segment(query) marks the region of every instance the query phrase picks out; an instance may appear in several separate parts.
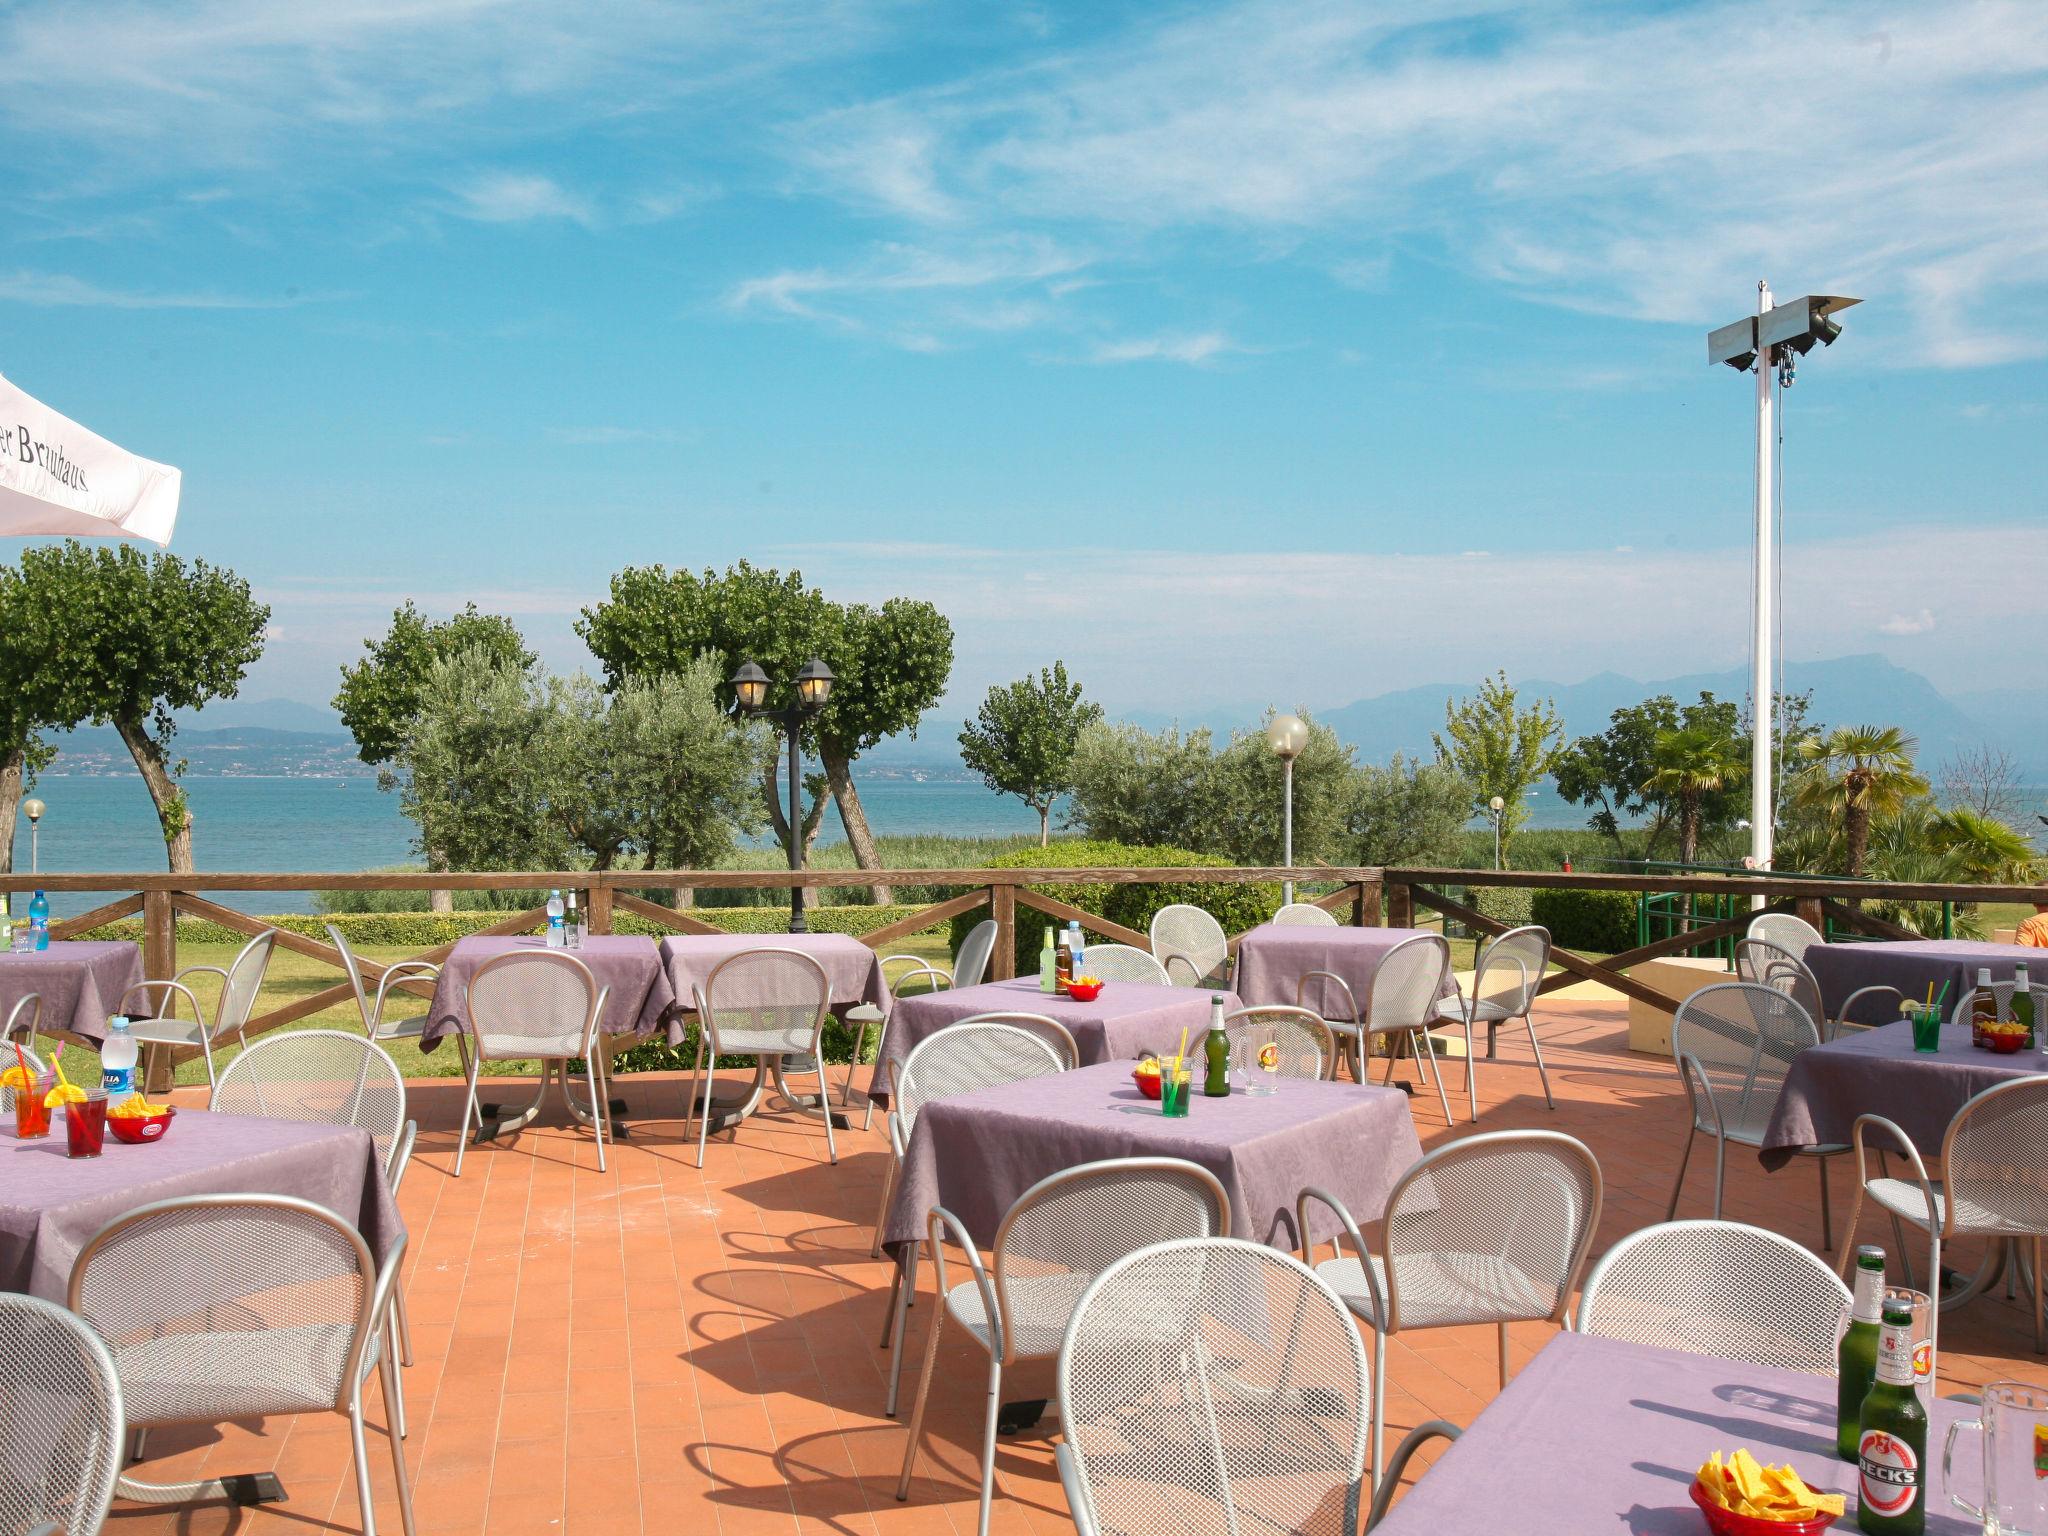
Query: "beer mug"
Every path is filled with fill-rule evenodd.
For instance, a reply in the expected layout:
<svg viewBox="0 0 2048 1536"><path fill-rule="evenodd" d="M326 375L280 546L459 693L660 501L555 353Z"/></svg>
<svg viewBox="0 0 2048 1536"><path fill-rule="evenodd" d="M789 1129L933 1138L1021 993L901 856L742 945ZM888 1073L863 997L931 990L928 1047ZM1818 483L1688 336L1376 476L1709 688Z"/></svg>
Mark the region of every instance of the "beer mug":
<svg viewBox="0 0 2048 1536"><path fill-rule="evenodd" d="M1950 1493L1954 1506L1981 1522L1986 1536L2048 1536L2048 1391L2019 1382L1994 1382L1982 1389L1979 1419L1951 1424L1944 1447L1944 1484L1952 1481L1952 1459L1958 1433L1966 1429L1978 1430L1982 1441L1984 1505L1981 1509Z"/></svg>
<svg viewBox="0 0 2048 1536"><path fill-rule="evenodd" d="M1931 1415L1934 1398L1934 1352L1931 1329L1934 1304L1927 1293L1903 1286L1887 1286L1883 1294L1882 1302L1907 1305L1913 1312L1913 1356L1916 1393L1923 1409Z"/></svg>

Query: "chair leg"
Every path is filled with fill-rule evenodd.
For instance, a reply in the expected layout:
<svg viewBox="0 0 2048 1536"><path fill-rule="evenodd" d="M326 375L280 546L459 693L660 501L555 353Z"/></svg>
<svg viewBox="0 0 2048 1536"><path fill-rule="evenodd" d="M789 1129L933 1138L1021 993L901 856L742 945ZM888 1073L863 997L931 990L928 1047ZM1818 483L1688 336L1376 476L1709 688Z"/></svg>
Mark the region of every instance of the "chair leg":
<svg viewBox="0 0 2048 1536"><path fill-rule="evenodd" d="M842 1108L850 1109L853 1079L864 1052L867 1024L864 1017L859 1023L842 1088ZM820 1068L822 1074L823 1064L821 1055Z"/></svg>
<svg viewBox="0 0 2048 1536"><path fill-rule="evenodd" d="M1000 1403L1001 1369L1000 1359L991 1355L983 1439L977 1536L988 1536L991 1512L998 1412Z"/></svg>
<svg viewBox="0 0 2048 1536"><path fill-rule="evenodd" d="M1674 1219L1689 1161L1690 1154L1697 1134L1697 1121L1690 1123L1687 1138L1683 1149L1667 1211L1666 1221Z"/></svg>
<svg viewBox="0 0 2048 1536"><path fill-rule="evenodd" d="M907 1500L920 1440L930 1387L943 1328L945 1308L942 1297L939 1305L935 1307L917 1392L909 1425L903 1462L895 1495L899 1501Z"/></svg>
<svg viewBox="0 0 2048 1536"><path fill-rule="evenodd" d="M409 1475L405 1464L403 1446L394 1438L392 1444L395 1485L400 1507L403 1536L416 1536L412 1496ZM379 1370L388 1399L400 1389L395 1373L389 1371L388 1364Z"/></svg>
<svg viewBox="0 0 2048 1536"><path fill-rule="evenodd" d="M1470 1121L1476 1123L1479 1113L1476 1083L1476 1059L1475 1040L1472 1020L1468 1017L1464 1025L1467 1067L1467 1083Z"/></svg>
<svg viewBox="0 0 2048 1536"><path fill-rule="evenodd" d="M1526 1013L1523 1017L1529 1034L1532 1050L1545 1094L1548 1107L1554 1111L1556 1107L1555 1100L1548 1080L1547 1069L1542 1056L1532 1017ZM1490 1049L1489 1056L1493 1055Z"/></svg>
<svg viewBox="0 0 2048 1536"><path fill-rule="evenodd" d="M384 1343L385 1357L379 1368L392 1367L394 1379L386 1388L387 1407L390 1417L388 1422L394 1439L403 1440L407 1435L402 1379L396 1372L398 1353L398 1328L395 1310L387 1311Z"/></svg>
<svg viewBox="0 0 2048 1536"><path fill-rule="evenodd" d="M1727 1143L1725 1137L1717 1137L1715 1153L1715 1181L1712 1214L1715 1220L1722 1219L1725 1179L1725 1159Z"/></svg>
<svg viewBox="0 0 2048 1536"><path fill-rule="evenodd" d="M1939 1224L1934 1224L1930 1239L1930 1278L1926 1293L1931 1297L1928 1322L1930 1365L1929 1379L1931 1395L1938 1398L1939 1370L1938 1328L1941 1311L1941 1257L1942 1243Z"/></svg>
<svg viewBox="0 0 2048 1536"><path fill-rule="evenodd" d="M909 1348L907 1337L908 1314L914 1300L918 1262L918 1250L915 1244L908 1246L900 1276L900 1286L895 1299L894 1328L895 1335L889 1389L885 1407L887 1416L894 1417L898 1410L903 1359ZM933 1324L934 1339L943 1314L942 1300Z"/></svg>
<svg viewBox="0 0 2048 1536"><path fill-rule="evenodd" d="M472 1117L481 1126L481 1110L477 1095L477 1085L481 1062L480 1057L472 1057L467 1074L466 1099L462 1124L459 1132L457 1154L454 1169L454 1177L461 1177L466 1148L469 1138Z"/></svg>
<svg viewBox="0 0 2048 1536"><path fill-rule="evenodd" d="M400 1285L394 1287L392 1295L394 1321L399 1343L400 1363L410 1368L414 1363L413 1349L409 1325L409 1317L404 1297L404 1287Z"/></svg>
<svg viewBox="0 0 2048 1536"><path fill-rule="evenodd" d="M2037 1236L2031 1239L2033 1291L2033 1301L2032 1305L2035 1341L2034 1347L2037 1354L2048 1353L2048 1342L2044 1342L2043 1322L2044 1280L2042 1268L2042 1240Z"/></svg>
<svg viewBox="0 0 2048 1536"><path fill-rule="evenodd" d="M352 1395L348 1412L355 1474L361 1514L362 1536L375 1536L374 1498L368 1466L365 1428L362 1411L360 1385Z"/></svg>
<svg viewBox="0 0 2048 1536"><path fill-rule="evenodd" d="M606 1122L608 1115L608 1095L605 1088L600 1060L595 1050L586 1061L586 1079L590 1097L594 1133L596 1141L599 1169L601 1173L606 1171ZM563 1067L565 1078L568 1064L564 1062Z"/></svg>
<svg viewBox="0 0 2048 1536"><path fill-rule="evenodd" d="M878 1211L874 1224L874 1235L870 1256L875 1259L882 1256L882 1233L894 1190L896 1175L895 1161L892 1153L891 1163L885 1174Z"/></svg>
<svg viewBox="0 0 2048 1536"><path fill-rule="evenodd" d="M1442 1073L1440 1060L1435 1053L1433 1036L1426 1027L1418 1032L1423 1045L1423 1054L1426 1059L1429 1072L1438 1093L1441 1107L1448 1127L1454 1124L1448 1105L1448 1097Z"/></svg>
<svg viewBox="0 0 2048 1536"><path fill-rule="evenodd" d="M1830 1196L1827 1162L1826 1157L1818 1157L1814 1159L1819 1171L1820 1193L1820 1207L1823 1225L1823 1251L1833 1251Z"/></svg>
<svg viewBox="0 0 2048 1536"><path fill-rule="evenodd" d="M705 1043L701 1026L691 1079L690 1102L699 1118L700 1128L697 1166L700 1170L704 1164L713 1087L715 1080L715 1057L712 1063L712 1071L704 1071Z"/></svg>
<svg viewBox="0 0 2048 1536"><path fill-rule="evenodd" d="M1372 1448L1372 1464L1370 1498L1377 1498L1383 1475L1384 1459L1386 1348L1385 1332L1376 1327L1374 1331L1374 1353L1371 1418Z"/></svg>
<svg viewBox="0 0 2048 1536"><path fill-rule="evenodd" d="M1838 1250L1837 1275L1844 1278L1855 1253L1855 1240L1865 1192L1863 1184L1859 1178L1845 1231L1844 1241Z"/></svg>
<svg viewBox="0 0 2048 1536"><path fill-rule="evenodd" d="M1500 1390L1505 1390L1509 1380L1509 1340L1508 1327L1505 1322L1497 1323L1498 1343L1498 1378Z"/></svg>
<svg viewBox="0 0 2048 1536"><path fill-rule="evenodd" d="M820 1108L828 1149L828 1157L831 1164L836 1166L837 1159L832 1112L829 1099L829 1086L827 1081L821 1040L815 1045L818 1076Z"/></svg>

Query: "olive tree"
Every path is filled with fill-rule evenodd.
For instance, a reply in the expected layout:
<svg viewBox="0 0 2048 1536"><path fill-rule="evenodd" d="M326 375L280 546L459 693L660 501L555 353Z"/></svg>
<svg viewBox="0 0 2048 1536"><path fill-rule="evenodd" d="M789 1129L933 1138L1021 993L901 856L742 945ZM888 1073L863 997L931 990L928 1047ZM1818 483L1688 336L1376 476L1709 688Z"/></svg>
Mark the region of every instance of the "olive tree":
<svg viewBox="0 0 2048 1536"><path fill-rule="evenodd" d="M1482 681L1477 696L1447 702L1445 731L1433 737L1437 760L1456 769L1471 785L1478 801L1501 798L1500 835L1504 847L1529 815L1525 793L1560 763L1566 753L1564 727L1552 701L1542 700L1525 709L1519 705L1517 692L1502 672Z"/></svg>
<svg viewBox="0 0 2048 1536"><path fill-rule="evenodd" d="M1063 661L1056 661L1049 670L989 689L975 720L966 722L959 738L962 760L992 791L1022 799L1041 819L1041 847L1048 845L1050 809L1058 796L1071 788L1074 752L1080 731L1101 719L1102 707L1083 699L1080 685L1069 681Z"/></svg>
<svg viewBox="0 0 2048 1536"><path fill-rule="evenodd" d="M270 609L252 598L248 583L231 571L162 553L145 556L131 545L92 546L70 541L23 551L19 572L10 575L0 596L0 683L24 718L61 730L88 723L113 725L131 754L155 805L172 873L193 870L191 816L167 750L174 731L173 712L235 695L247 670L261 654Z"/></svg>

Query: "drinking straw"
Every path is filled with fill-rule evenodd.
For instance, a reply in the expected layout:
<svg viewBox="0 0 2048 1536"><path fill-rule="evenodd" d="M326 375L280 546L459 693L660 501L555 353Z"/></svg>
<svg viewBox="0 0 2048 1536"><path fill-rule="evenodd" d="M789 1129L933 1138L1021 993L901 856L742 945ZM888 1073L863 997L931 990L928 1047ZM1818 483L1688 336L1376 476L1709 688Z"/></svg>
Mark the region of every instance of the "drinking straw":
<svg viewBox="0 0 2048 1536"><path fill-rule="evenodd" d="M1945 997L1952 980L1952 977L1943 981L1939 994L1933 1000L1933 1006L1938 1010Z"/></svg>
<svg viewBox="0 0 2048 1536"><path fill-rule="evenodd" d="M32 1088L34 1084L34 1074L28 1073L24 1054L19 1041L13 1042L17 1057L18 1064L23 1074L24 1078L28 1079Z"/></svg>
<svg viewBox="0 0 2048 1536"><path fill-rule="evenodd" d="M1178 1071L1185 1054L1185 1048L1187 1041L1188 1027L1184 1026L1174 1061L1176 1076L1178 1076Z"/></svg>
<svg viewBox="0 0 2048 1536"><path fill-rule="evenodd" d="M1926 999L1927 1005L1931 1008L1934 1001L1934 984L1930 981L1927 986L1927 992Z"/></svg>

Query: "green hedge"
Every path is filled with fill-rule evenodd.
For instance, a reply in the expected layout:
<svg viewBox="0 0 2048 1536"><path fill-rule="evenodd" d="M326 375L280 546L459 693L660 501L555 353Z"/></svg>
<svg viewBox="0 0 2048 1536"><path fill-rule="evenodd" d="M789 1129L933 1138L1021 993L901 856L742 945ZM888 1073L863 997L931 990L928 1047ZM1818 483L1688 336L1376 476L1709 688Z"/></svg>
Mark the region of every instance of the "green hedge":
<svg viewBox="0 0 2048 1536"><path fill-rule="evenodd" d="M1236 933L1268 919L1281 902L1280 886L1269 883L1235 884L1188 883L1112 884L1058 882L1032 885L1029 889L1145 934L1155 913L1169 904L1191 904L1212 913L1228 933ZM1170 847L1127 845L1106 841L1085 840L1023 850L991 860L994 868L1230 868L1232 860ZM1018 974L1036 974L1044 929L1056 919L1019 904L1016 915L1015 949ZM989 915L983 908L954 917L951 927L951 945L956 952L969 931Z"/></svg>
<svg viewBox="0 0 2048 1536"><path fill-rule="evenodd" d="M1534 921L1532 915L1531 892L1525 889L1497 887L1471 887L1464 890L1464 903L1490 918L1508 927L1524 926ZM1467 924L1467 937L1479 937L1470 931Z"/></svg>
<svg viewBox="0 0 2048 1536"><path fill-rule="evenodd" d="M1555 944L1570 949L1613 955L1635 947L1638 933L1636 895L1623 891L1549 889L1533 892L1532 918L1550 931Z"/></svg>

